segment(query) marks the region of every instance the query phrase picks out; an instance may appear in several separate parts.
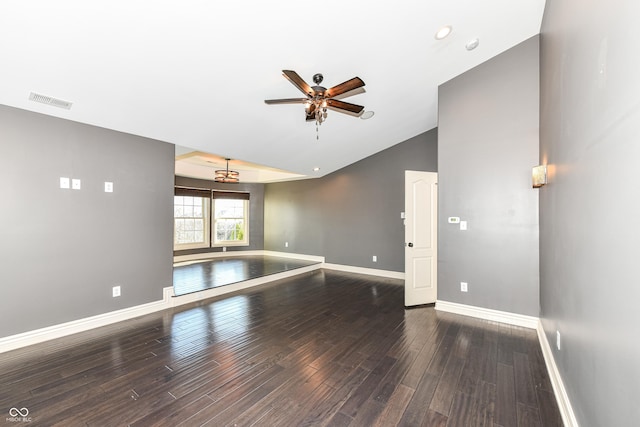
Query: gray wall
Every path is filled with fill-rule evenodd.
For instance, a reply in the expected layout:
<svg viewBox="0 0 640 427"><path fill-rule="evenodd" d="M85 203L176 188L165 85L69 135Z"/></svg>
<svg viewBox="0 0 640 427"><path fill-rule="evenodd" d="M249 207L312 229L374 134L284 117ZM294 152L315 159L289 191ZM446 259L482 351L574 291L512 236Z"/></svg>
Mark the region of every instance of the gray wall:
<svg viewBox="0 0 640 427"><path fill-rule="evenodd" d="M2 198L0 213L0 287L2 294L2 309L0 313L0 337L11 335L162 299L162 288L172 285L172 214L174 155L173 145L3 106L0 106L0 191ZM59 177L81 178L82 190L59 189ZM122 285L122 297L111 297L112 285ZM114 181L114 193L104 193L104 181Z"/></svg>
<svg viewBox="0 0 640 427"><path fill-rule="evenodd" d="M534 37L440 86L438 137L439 194L438 299L446 301L533 316L539 315L538 218L538 192L531 188L531 168L538 163L539 55L539 39ZM468 222L468 231L461 231L457 225L447 223L447 217L456 216ZM460 292L460 281L468 282L468 293Z"/></svg>
<svg viewBox="0 0 640 427"><path fill-rule="evenodd" d="M437 134L433 129L319 179L267 184L265 191L265 249L279 251L324 256L326 262L338 264L404 272L404 226L399 214L404 210L404 170L437 171ZM378 263L372 263L372 255L378 256Z"/></svg>
<svg viewBox="0 0 640 427"><path fill-rule="evenodd" d="M640 154L640 61L636 43L640 38L640 3L632 1L567 1L547 1L541 36L541 159L549 164L551 182L540 190L541 308L542 322L580 426L637 426L640 419L640 343L638 336L640 289L638 275L640 232L636 225L640 212L640 185L638 177ZM560 330L562 339L561 351L555 348L555 331Z"/></svg>
<svg viewBox="0 0 640 427"><path fill-rule="evenodd" d="M176 176L174 185L195 188L220 190L229 191L237 191L250 193L249 213L249 246L229 246L226 248L228 252L253 250L260 250L264 249L264 184L251 183L225 184L207 180ZM174 255L181 255L217 252L223 252L221 247L207 248L174 251Z"/></svg>

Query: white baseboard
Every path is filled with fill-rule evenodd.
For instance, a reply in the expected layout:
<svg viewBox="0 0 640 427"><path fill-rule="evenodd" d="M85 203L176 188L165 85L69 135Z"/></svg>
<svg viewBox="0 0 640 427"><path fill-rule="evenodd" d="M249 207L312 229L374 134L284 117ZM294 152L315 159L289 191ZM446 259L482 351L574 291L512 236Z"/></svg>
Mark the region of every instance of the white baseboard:
<svg viewBox="0 0 640 427"><path fill-rule="evenodd" d="M372 275L382 277L404 280L405 276L405 272L400 272L385 270L375 269L360 267L344 265L328 263L324 263L322 268L333 270L356 273L361 274Z"/></svg>
<svg viewBox="0 0 640 427"><path fill-rule="evenodd" d="M559 409L563 422L566 427L579 427L565 388L548 341L541 322L539 318L535 317L471 306L438 300L435 307L437 310L489 320L537 330L538 337L542 353L544 358Z"/></svg>
<svg viewBox="0 0 640 427"><path fill-rule="evenodd" d="M219 287L196 292L171 298L170 306L174 307L223 295L260 285L310 272L322 268L322 263L312 265L308 266L273 274ZM173 294L173 288L169 288L171 291Z"/></svg>
<svg viewBox="0 0 640 427"><path fill-rule="evenodd" d="M212 252L200 253L184 255L178 255L174 256L174 263L180 263L190 261L205 261L211 259L223 257L234 256L250 256L263 255L265 251L259 250L251 250L249 251L240 251L218 252Z"/></svg>
<svg viewBox="0 0 640 427"><path fill-rule="evenodd" d="M171 307L171 298L173 291L172 287L163 288L163 299L161 300L127 308L72 321L39 329L6 337L0 338L0 353L58 338L81 332L148 314Z"/></svg>
<svg viewBox="0 0 640 427"><path fill-rule="evenodd" d="M269 256L298 259L302 260L319 262L324 263L326 257L313 255L300 254L285 252L272 251L264 250L262 255Z"/></svg>
<svg viewBox="0 0 640 427"><path fill-rule="evenodd" d="M438 300L436 302L435 309L442 311L489 320L532 329L537 329L539 319L536 317L529 316L479 307Z"/></svg>
<svg viewBox="0 0 640 427"><path fill-rule="evenodd" d="M556 398L561 416L565 427L579 427L574 413L563 382L558 369L549 343L543 327L541 321L539 320L536 328L542 352Z"/></svg>
<svg viewBox="0 0 640 427"><path fill-rule="evenodd" d="M217 258L233 256L272 256L277 257L298 259L302 260L320 262L320 263L324 262L324 257L320 256L282 252L263 250L250 250L248 251L239 251L217 252L213 252L183 255L178 255L174 256L174 264L181 263L205 261Z"/></svg>
<svg viewBox="0 0 640 427"><path fill-rule="evenodd" d="M39 343L123 321L162 310L226 294L251 287L313 271L322 268L322 262L313 265L257 278L233 284L180 296L175 296L173 287L164 287L163 292L163 299L161 300L119 310L85 318L6 337L0 338L0 353Z"/></svg>

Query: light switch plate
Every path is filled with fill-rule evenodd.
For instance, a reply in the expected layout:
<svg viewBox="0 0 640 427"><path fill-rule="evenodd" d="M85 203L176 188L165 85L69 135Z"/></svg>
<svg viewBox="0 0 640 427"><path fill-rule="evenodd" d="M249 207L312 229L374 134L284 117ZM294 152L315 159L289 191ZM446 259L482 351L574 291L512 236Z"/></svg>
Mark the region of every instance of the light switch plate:
<svg viewBox="0 0 640 427"><path fill-rule="evenodd" d="M76 190L80 190L81 188L81 180L79 179L72 179L72 189Z"/></svg>
<svg viewBox="0 0 640 427"><path fill-rule="evenodd" d="M63 189L69 189L70 187L70 179L67 177L60 177L60 188Z"/></svg>

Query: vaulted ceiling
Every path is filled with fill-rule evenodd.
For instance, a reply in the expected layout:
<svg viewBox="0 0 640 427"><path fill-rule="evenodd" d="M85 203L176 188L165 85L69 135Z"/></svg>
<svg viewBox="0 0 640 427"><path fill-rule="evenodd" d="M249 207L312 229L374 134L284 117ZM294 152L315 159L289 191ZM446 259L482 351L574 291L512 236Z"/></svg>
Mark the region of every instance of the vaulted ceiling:
<svg viewBox="0 0 640 427"><path fill-rule="evenodd" d="M0 3L0 104L178 144L178 157L191 160L190 151L235 159L243 163L291 172L290 177L324 175L437 126L437 86L540 32L545 0L399 0L395 1L329 0L318 2L283 0L206 1L202 0L165 1L5 0ZM367 120L331 111L317 133L315 122L306 122L302 104L266 105L264 99L302 97L301 93L281 75L284 68L294 70L311 85L314 73L324 74L323 86L330 87L358 75L366 84L364 92L345 99L375 113ZM70 110L28 100L31 92L71 102ZM444 40L435 40L434 33L445 24L454 29ZM205 163L181 173L194 176L209 173ZM469 51L464 46L477 37L478 48ZM210 168L221 166L212 160ZM277 180L271 175L262 181Z"/></svg>

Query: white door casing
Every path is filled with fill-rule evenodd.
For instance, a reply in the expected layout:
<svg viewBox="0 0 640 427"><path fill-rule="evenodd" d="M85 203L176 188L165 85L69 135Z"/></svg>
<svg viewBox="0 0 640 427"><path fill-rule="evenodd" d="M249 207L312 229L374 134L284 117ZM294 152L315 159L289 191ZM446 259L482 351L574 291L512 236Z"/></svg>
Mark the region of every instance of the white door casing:
<svg viewBox="0 0 640 427"><path fill-rule="evenodd" d="M405 306L411 306L434 303L437 297L437 173L431 172L405 171Z"/></svg>

